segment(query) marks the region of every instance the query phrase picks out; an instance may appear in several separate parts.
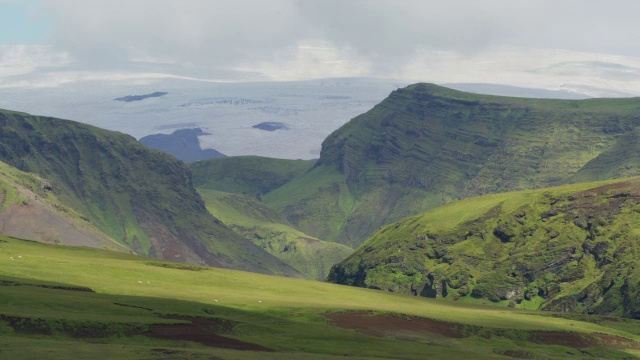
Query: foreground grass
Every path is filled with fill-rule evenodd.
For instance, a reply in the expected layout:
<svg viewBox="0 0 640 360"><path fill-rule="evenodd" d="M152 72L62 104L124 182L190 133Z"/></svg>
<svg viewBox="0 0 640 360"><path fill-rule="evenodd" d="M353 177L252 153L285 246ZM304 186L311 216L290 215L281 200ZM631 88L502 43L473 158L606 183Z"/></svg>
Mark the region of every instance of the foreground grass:
<svg viewBox="0 0 640 360"><path fill-rule="evenodd" d="M54 246L2 237L0 244L0 279L7 283L32 283L23 286L0 286L0 316L36 320L56 330L47 335L16 331L0 320L0 358L42 358L46 353L51 358L113 357L124 358L203 358L212 354L222 358L322 358L343 355L371 358L403 358L414 359L451 357L456 359L499 358L513 349L526 349L527 353L544 358L562 358L570 351L580 358L580 351L563 347L538 345L525 341L527 332L534 330L609 334L640 341L640 326L633 322L618 326L575 319L544 316L549 314L482 306L471 306L317 282L171 263L118 253L90 249ZM333 326L322 316L325 312L361 310L417 316L482 328L482 334L458 339L440 337L421 333L369 334ZM209 348L191 342L154 339L130 333L142 333L150 324L169 323L185 323L174 316L213 317L232 322L234 326L225 330L222 335L274 349L278 353L260 353ZM43 283L53 281L94 289L95 293L61 289L55 285ZM85 328L106 331L105 335L86 339L72 330ZM613 349L598 349L609 358L632 355ZM510 337L501 336L499 329L509 329Z"/></svg>

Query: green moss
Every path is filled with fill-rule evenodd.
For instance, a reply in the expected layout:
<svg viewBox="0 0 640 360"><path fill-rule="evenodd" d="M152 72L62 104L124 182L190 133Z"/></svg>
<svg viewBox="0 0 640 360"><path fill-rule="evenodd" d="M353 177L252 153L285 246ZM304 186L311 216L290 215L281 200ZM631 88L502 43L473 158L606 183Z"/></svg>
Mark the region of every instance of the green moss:
<svg viewBox="0 0 640 360"><path fill-rule="evenodd" d="M526 299L520 302L516 307L517 308L531 310L536 310L540 308L544 302L546 298L539 296L535 295L537 296L533 296L530 300L526 300ZM533 290L536 291L538 290L537 287L533 287Z"/></svg>
<svg viewBox="0 0 640 360"><path fill-rule="evenodd" d="M281 186L306 172L313 166L314 162L305 160L289 160L268 158L253 156L237 156L224 158L200 161L190 164L193 175L194 186L202 189L222 191L232 193L244 194L252 196L261 196Z"/></svg>
<svg viewBox="0 0 640 360"><path fill-rule="evenodd" d="M388 225L377 232L350 257L336 266L330 275L330 281L454 300L474 301L469 297L514 307L638 317L640 309L634 299L639 289L631 279L637 279L635 262L640 255L640 244L631 224L638 224L640 200L640 178L574 185L516 193L499 194L467 199Z"/></svg>
<svg viewBox="0 0 640 360"><path fill-rule="evenodd" d="M209 211L237 233L250 240L263 249L281 260L295 269L306 278L324 280L328 274L332 265L342 260L352 253L353 249L340 244L324 241L308 235L295 228L280 214L255 198L247 195L235 194L212 190L198 189L204 200Z"/></svg>

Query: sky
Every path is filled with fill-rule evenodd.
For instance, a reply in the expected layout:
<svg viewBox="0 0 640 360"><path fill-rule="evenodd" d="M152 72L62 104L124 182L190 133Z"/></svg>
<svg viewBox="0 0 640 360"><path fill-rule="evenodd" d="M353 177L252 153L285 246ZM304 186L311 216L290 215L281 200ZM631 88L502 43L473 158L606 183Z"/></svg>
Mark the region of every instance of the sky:
<svg viewBox="0 0 640 360"><path fill-rule="evenodd" d="M47 42L47 36L51 33L52 29L50 22L46 19L32 17L29 13L29 2L5 1L0 0L0 44L41 44Z"/></svg>
<svg viewBox="0 0 640 360"><path fill-rule="evenodd" d="M406 69L425 59L424 54L448 54L458 59L472 58L500 47L527 49L554 49L640 58L640 23L635 19L640 10L640 2L633 0L534 0L269 0L0 0L0 44L42 44L68 55L76 67L90 69L108 69L134 64L154 64L160 71L170 68L185 75L207 78L232 78L240 73L255 73L266 78L289 79L347 76L403 76L397 69Z"/></svg>

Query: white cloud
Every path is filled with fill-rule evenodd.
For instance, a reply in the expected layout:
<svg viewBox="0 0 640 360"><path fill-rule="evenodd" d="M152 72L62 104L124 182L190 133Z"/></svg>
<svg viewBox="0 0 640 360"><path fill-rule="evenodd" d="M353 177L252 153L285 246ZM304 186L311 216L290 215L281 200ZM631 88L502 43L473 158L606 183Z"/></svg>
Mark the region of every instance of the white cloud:
<svg viewBox="0 0 640 360"><path fill-rule="evenodd" d="M202 0L167 1L131 0L91 1L58 0L47 2L48 8L54 16L56 25L54 37L56 45L71 52L81 61L94 65L107 65L115 61L123 61L133 58L147 57L186 64L193 64L204 67L231 64L243 59L256 59L273 49L278 49L296 42L301 33L291 31L301 25L288 1L276 0L267 2L256 0L235 1L225 0L210 1Z"/></svg>
<svg viewBox="0 0 640 360"><path fill-rule="evenodd" d="M459 53L473 53L495 45L529 46L631 55L640 55L636 37L640 32L640 24L634 19L640 8L640 2L625 0L603 2L593 0L537 1L489 0L430 1L418 0L268 0L185 0L181 1L159 0L43 0L47 14L55 19L54 43L86 64L106 66L121 61L144 58L203 67L232 66L278 58L288 51L295 57L300 54L290 51L300 43L321 42L334 46L339 52L349 48L349 56L365 57L379 71L386 71L413 56L418 49L453 51Z"/></svg>
<svg viewBox="0 0 640 360"><path fill-rule="evenodd" d="M253 71L263 74L270 80L285 81L338 77L364 77L376 75L372 72L372 63L366 59L358 55L356 51L349 47L339 47L327 42L318 41L314 42L300 42L294 46L288 47L274 54L270 59L254 62L248 62L232 68L235 70L248 72Z"/></svg>
<svg viewBox="0 0 640 360"><path fill-rule="evenodd" d="M423 79L440 70L469 75L475 71L460 67L470 63L466 60L485 57L497 47L561 49L582 52L640 56L636 34L640 34L640 23L635 19L640 3L632 0L614 0L606 2L591 0L522 0L461 0L449 2L430 0L198 0L43 0L31 3L34 12L53 19L52 43L60 51L77 61L74 65L84 70L132 69L131 63L142 62L155 68L143 70L152 73L172 72L176 75L210 79L262 80L267 79L288 80L340 76L373 76ZM447 56L449 64L439 63ZM483 68L475 63L471 69Z"/></svg>

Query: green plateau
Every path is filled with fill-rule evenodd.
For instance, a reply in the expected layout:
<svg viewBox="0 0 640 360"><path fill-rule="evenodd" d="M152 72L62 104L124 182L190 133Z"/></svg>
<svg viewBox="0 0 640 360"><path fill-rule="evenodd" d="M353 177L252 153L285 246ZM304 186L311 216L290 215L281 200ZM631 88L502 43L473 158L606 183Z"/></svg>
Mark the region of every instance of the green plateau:
<svg viewBox="0 0 640 360"><path fill-rule="evenodd" d="M174 262L91 248L52 245L0 236L0 358L23 359L51 358L62 359L94 358L151 359L335 359L347 357L357 359L422 359L427 358L484 359L630 359L640 357L640 326L635 320L596 316L582 316L456 303L307 280L278 277Z"/></svg>

